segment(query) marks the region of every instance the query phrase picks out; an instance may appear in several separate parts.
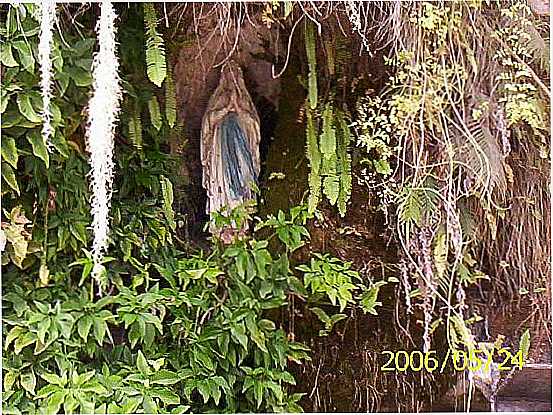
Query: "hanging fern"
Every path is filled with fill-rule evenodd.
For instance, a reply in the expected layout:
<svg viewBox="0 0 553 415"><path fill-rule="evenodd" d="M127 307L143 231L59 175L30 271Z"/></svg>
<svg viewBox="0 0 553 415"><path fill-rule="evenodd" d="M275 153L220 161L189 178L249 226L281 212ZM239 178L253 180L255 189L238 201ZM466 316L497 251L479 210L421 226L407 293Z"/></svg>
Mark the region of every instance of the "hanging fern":
<svg viewBox="0 0 553 415"><path fill-rule="evenodd" d="M326 52L327 62L327 67L329 75L332 77L334 76L336 72L335 57L335 46L334 42L330 39L326 39L323 41L325 52Z"/></svg>
<svg viewBox="0 0 553 415"><path fill-rule="evenodd" d="M319 138L319 146L323 156L321 174L324 177L323 182L323 192L328 198L332 205L335 205L338 198L340 187L339 178L337 174L336 134L333 117L333 105L330 101L326 103L323 113L322 128L322 132Z"/></svg>
<svg viewBox="0 0 553 415"><path fill-rule="evenodd" d="M308 78L308 91L309 105L311 109L315 109L317 106L318 93L317 86L316 49L316 41L313 23L307 22L305 28L305 46L309 69Z"/></svg>
<svg viewBox="0 0 553 415"><path fill-rule="evenodd" d="M309 189L308 206L309 212L314 212L320 200L321 188L321 178L320 174L321 162L321 154L319 150L317 139L317 129L316 122L313 115L313 111L308 107L306 111L307 123L306 134L307 142L306 151L310 166L309 181Z"/></svg>
<svg viewBox="0 0 553 415"><path fill-rule="evenodd" d="M166 77L167 73L165 54L165 48L163 39L157 31L157 16L155 10L154 5L150 3L144 3L144 17L146 41L146 55L147 73L148 77L156 86L160 87Z"/></svg>
<svg viewBox="0 0 553 415"><path fill-rule="evenodd" d="M135 107L130 116L129 121L128 127L129 131L129 137L133 145L138 149L142 149L142 125L140 113L138 106Z"/></svg>
<svg viewBox="0 0 553 415"><path fill-rule="evenodd" d="M339 179L340 187L337 204L339 212L342 217L346 214L346 206L351 196L352 183L351 174L351 158L348 152L351 139L350 131L343 112L339 110L336 114L336 119L338 123L337 146L337 152L338 162L337 171Z"/></svg>
<svg viewBox="0 0 553 415"><path fill-rule="evenodd" d="M176 94L174 82L171 69L167 67L167 74L165 82L165 114L168 124L172 129L175 125L176 121Z"/></svg>
<svg viewBox="0 0 553 415"><path fill-rule="evenodd" d="M328 159L336 155L336 135L334 126L333 121L333 105L330 101L326 103L323 113L322 133L320 137L320 148L323 155L323 158Z"/></svg>
<svg viewBox="0 0 553 415"><path fill-rule="evenodd" d="M317 143L317 127L313 112L308 106L306 111L307 125L306 131L307 141L306 151L310 166L309 181L309 192L308 205L311 212L315 210L320 200L321 190L321 183L323 193L333 206L337 204L341 216L345 215L347 203L351 195L351 159L348 150L351 139L350 131L343 112L339 110L335 112L332 101L327 101L322 116L322 130Z"/></svg>
<svg viewBox="0 0 553 415"><path fill-rule="evenodd" d="M164 213L170 226L172 230L176 230L175 214L174 216L173 203L174 199L173 186L171 181L165 177L161 175L160 181L163 198L163 205Z"/></svg>
<svg viewBox="0 0 553 415"><path fill-rule="evenodd" d="M330 159L323 159L323 170L324 174L323 187L323 192L329 200L332 205L335 205L338 199L340 188L339 175L338 177L336 167L337 161L336 154Z"/></svg>
<svg viewBox="0 0 553 415"><path fill-rule="evenodd" d="M474 183L475 190L482 192L486 194L491 194L496 188L503 194L507 189L507 183L506 170L508 167L505 162L503 152L497 140L491 132L489 126L482 120L473 120L466 121L467 131L462 137L456 137L456 149L455 153L459 161L464 165L467 170L467 174Z"/></svg>
<svg viewBox="0 0 553 415"><path fill-rule="evenodd" d="M152 96L148 102L148 108L151 122L155 129L159 131L161 129L162 123L162 119L159 104L156 97Z"/></svg>

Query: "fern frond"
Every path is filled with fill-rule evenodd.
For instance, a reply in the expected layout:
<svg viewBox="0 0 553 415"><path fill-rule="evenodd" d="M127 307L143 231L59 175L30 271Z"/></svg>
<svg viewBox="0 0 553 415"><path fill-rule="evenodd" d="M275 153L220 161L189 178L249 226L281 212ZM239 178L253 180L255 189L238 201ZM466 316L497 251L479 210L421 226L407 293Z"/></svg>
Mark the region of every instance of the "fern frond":
<svg viewBox="0 0 553 415"><path fill-rule="evenodd" d="M146 40L146 55L147 73L148 77L156 86L161 87L167 73L165 54L165 47L163 39L157 31L157 17L153 3L144 3L143 7L144 13L145 32Z"/></svg>
<svg viewBox="0 0 553 415"><path fill-rule="evenodd" d="M176 121L176 93L174 81L171 70L172 69L168 68L165 83L165 114L168 124L172 129L175 125Z"/></svg>
<svg viewBox="0 0 553 415"><path fill-rule="evenodd" d="M322 153L324 159L328 159L336 156L336 136L335 129L333 123L333 104L330 102L326 102L325 108L323 112L322 129L322 133L320 137L319 147Z"/></svg>
<svg viewBox="0 0 553 415"><path fill-rule="evenodd" d="M176 230L176 224L174 218L174 211L172 206L174 201L173 186L171 181L165 177L161 175L160 181L163 199L163 205L164 213L172 230Z"/></svg>
<svg viewBox="0 0 553 415"><path fill-rule="evenodd" d="M321 175L324 177L323 182L323 192L333 206L336 204L339 195L340 187L340 183L336 168L337 162L337 157L335 153L329 158L323 158L322 163L322 170Z"/></svg>
<svg viewBox="0 0 553 415"><path fill-rule="evenodd" d="M349 38L339 35L337 35L336 41L334 47L334 58L336 70L336 74L339 79L343 73L343 68L347 68L348 62L352 61L351 60L351 41Z"/></svg>
<svg viewBox="0 0 553 415"><path fill-rule="evenodd" d="M338 161L338 172L340 185L340 189L338 199L338 209L341 216L343 217L346 212L346 206L351 196L352 183L351 172L351 158L348 151L351 139L350 131L344 115L342 111L337 111L336 118L338 122L337 149Z"/></svg>
<svg viewBox="0 0 553 415"><path fill-rule="evenodd" d="M156 97L152 96L150 100L148 102L148 106L150 117L151 122L155 129L159 131L160 130L162 125L162 121L160 109L159 104Z"/></svg>
<svg viewBox="0 0 553 415"><path fill-rule="evenodd" d="M308 93L310 108L314 110L317 106L318 93L317 84L316 52L316 41L313 23L307 21L305 27L305 44L309 70L308 77Z"/></svg>
<svg viewBox="0 0 553 415"><path fill-rule="evenodd" d="M503 192L506 190L507 181L505 171L505 165L502 154L502 150L497 140L492 134L488 126L478 120L474 120L467 123L467 127L469 131L469 137L461 143L458 142L456 152L461 162L463 162L468 170L468 175L475 183L475 187L490 193L496 188Z"/></svg>
<svg viewBox="0 0 553 415"><path fill-rule="evenodd" d="M401 192L398 207L398 215L399 219L402 224L411 224L420 225L423 217L423 209L420 192L418 190L408 187L404 187L403 191Z"/></svg>
<svg viewBox="0 0 553 415"><path fill-rule="evenodd" d="M544 39L533 24L529 24L526 28L526 33L528 34L529 38L526 46L534 61L538 64L539 68L549 73L550 67L550 51L549 40Z"/></svg>
<svg viewBox="0 0 553 415"><path fill-rule="evenodd" d="M128 126L129 132L129 137L133 145L138 149L142 149L142 124L139 110L136 107L130 117Z"/></svg>
<svg viewBox="0 0 553 415"><path fill-rule="evenodd" d="M325 39L323 43L326 52L327 60L327 65L328 71L330 76L334 76L336 71L335 62L335 44L329 39Z"/></svg>
<svg viewBox="0 0 553 415"><path fill-rule="evenodd" d="M306 118L307 123L306 130L306 155L309 161L310 166L309 179L309 185L308 208L311 213L315 211L320 200L321 188L321 178L320 174L321 162L321 154L319 150L317 139L317 128L312 111L308 106L306 109Z"/></svg>

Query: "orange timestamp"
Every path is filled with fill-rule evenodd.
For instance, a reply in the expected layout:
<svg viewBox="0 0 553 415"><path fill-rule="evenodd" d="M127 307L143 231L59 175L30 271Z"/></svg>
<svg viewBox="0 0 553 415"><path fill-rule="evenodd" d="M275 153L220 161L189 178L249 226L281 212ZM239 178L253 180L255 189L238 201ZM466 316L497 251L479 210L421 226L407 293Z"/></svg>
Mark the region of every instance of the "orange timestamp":
<svg viewBox="0 0 553 415"><path fill-rule="evenodd" d="M468 370L472 372L482 371L487 372L492 364L497 365L496 369L503 371L509 371L515 369L522 370L525 362L523 351L520 350L514 354L506 348L502 348L497 350L486 350L472 349L467 351L463 350L454 350L448 349L445 357L440 357L435 350L424 352L416 350L408 352L409 351L401 350L395 352L383 350L381 354L389 357L385 363L381 366L381 371L390 371L405 372L409 370L417 372L424 370L431 373L439 369L439 373L443 373L450 363L455 371L463 371ZM492 359L494 354L497 356L497 360Z"/></svg>

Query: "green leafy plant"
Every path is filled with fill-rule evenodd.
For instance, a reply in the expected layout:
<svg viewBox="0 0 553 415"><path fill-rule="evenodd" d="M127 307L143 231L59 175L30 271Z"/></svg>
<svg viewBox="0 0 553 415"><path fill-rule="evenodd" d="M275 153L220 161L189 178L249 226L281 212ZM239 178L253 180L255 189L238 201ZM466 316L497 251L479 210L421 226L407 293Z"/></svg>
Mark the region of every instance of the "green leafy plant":
<svg viewBox="0 0 553 415"><path fill-rule="evenodd" d="M353 292L359 287L353 282L356 280L361 281L359 273L351 269L351 263L344 262L336 258L331 257L327 254L321 254L315 253L309 265L301 265L295 268L302 272L305 286L312 294L319 294L328 297L332 305L339 305L340 311L344 310L348 303L354 303L353 296Z"/></svg>
<svg viewBox="0 0 553 415"><path fill-rule="evenodd" d="M317 316L325 326L325 328L319 331L319 336L325 336L329 335L333 328L334 324L348 317L347 315L340 313L334 314L330 316L323 310L318 307L313 307L309 309Z"/></svg>

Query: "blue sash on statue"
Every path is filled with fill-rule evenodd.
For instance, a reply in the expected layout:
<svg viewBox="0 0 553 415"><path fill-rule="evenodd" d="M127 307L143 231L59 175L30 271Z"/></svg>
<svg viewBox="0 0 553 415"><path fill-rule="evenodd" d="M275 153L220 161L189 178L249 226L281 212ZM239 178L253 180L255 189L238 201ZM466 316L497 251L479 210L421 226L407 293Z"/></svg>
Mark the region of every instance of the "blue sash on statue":
<svg viewBox="0 0 553 415"><path fill-rule="evenodd" d="M231 112L224 117L219 130L219 137L221 148L223 171L227 181L230 185L230 194L234 199L238 199L247 195L251 183L257 180L253 164L252 157L245 135L239 123L237 113Z"/></svg>

